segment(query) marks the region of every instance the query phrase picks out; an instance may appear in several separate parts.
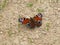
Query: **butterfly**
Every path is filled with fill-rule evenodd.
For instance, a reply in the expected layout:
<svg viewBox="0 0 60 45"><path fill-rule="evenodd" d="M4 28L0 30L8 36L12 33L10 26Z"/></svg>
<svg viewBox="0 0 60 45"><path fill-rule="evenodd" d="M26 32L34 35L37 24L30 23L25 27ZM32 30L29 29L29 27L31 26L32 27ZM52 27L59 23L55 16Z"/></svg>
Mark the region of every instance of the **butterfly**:
<svg viewBox="0 0 60 45"><path fill-rule="evenodd" d="M24 18L20 18L17 20L28 27L32 28L39 27L42 25L42 14L40 13L39 12L36 16L28 18L22 17Z"/></svg>

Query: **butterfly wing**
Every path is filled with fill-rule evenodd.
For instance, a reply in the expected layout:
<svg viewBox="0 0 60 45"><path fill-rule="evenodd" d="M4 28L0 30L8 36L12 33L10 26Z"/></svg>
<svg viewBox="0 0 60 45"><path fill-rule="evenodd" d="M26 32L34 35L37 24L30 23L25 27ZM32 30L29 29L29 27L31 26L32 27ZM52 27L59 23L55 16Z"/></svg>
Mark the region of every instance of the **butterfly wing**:
<svg viewBox="0 0 60 45"><path fill-rule="evenodd" d="M26 24L30 21L29 20L28 18L19 18L19 22L21 22L22 24Z"/></svg>
<svg viewBox="0 0 60 45"><path fill-rule="evenodd" d="M42 15L43 14L39 13L35 16L34 15L35 25L38 27L42 25Z"/></svg>
<svg viewBox="0 0 60 45"><path fill-rule="evenodd" d="M35 23L33 19L34 18L27 19L29 18L20 18L19 21L20 22L23 24L24 24L28 27L30 28L34 28L35 27Z"/></svg>

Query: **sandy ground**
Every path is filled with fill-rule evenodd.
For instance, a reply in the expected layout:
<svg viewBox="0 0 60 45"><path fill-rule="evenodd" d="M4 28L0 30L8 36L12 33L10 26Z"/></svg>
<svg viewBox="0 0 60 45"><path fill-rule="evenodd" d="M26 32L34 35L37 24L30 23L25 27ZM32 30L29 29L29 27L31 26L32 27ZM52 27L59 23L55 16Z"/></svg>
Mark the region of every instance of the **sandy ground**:
<svg viewBox="0 0 60 45"><path fill-rule="evenodd" d="M60 45L60 0L7 0L8 4L3 8L5 9L0 10L0 45ZM28 16L32 17L36 15L37 13L38 15L38 11L36 11L37 9L38 8L45 10L41 12L43 15L43 17L42 26L38 28L37 27L34 29L30 29L25 26L20 24L18 21L19 15L21 17L25 16L24 17ZM29 7L25 6L28 4L26 3L32 3L33 4L32 8L31 6Z"/></svg>

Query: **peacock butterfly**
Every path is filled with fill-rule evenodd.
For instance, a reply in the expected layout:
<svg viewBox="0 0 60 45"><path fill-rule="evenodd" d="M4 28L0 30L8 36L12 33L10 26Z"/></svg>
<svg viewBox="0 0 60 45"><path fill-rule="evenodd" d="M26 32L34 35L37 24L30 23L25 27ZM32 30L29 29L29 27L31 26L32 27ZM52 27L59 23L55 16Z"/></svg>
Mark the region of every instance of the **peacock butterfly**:
<svg viewBox="0 0 60 45"><path fill-rule="evenodd" d="M42 14L40 13L39 12L36 16L28 18L22 17L24 18L19 18L18 21L25 25L26 25L31 28L35 28L36 26L39 27L42 25Z"/></svg>

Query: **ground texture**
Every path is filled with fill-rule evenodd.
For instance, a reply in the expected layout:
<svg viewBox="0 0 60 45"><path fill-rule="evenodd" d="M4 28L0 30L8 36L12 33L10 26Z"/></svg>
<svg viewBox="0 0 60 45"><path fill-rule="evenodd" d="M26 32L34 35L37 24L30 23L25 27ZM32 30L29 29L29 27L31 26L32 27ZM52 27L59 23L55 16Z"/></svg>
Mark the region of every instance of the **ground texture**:
<svg viewBox="0 0 60 45"><path fill-rule="evenodd" d="M60 0L5 0L5 3L4 0L0 0L1 4L0 2L0 45L60 45ZM34 29L30 29L23 25L22 25L18 22L18 18L21 17L26 17L27 16L32 17L39 13L40 11L43 15L43 17L42 26L38 28L37 27ZM3 3L4 1L4 5Z"/></svg>

